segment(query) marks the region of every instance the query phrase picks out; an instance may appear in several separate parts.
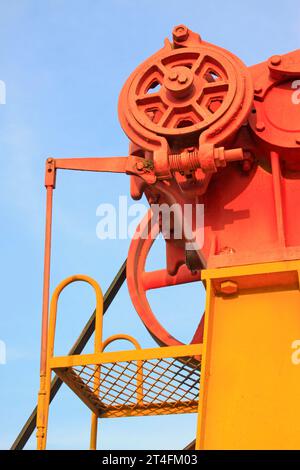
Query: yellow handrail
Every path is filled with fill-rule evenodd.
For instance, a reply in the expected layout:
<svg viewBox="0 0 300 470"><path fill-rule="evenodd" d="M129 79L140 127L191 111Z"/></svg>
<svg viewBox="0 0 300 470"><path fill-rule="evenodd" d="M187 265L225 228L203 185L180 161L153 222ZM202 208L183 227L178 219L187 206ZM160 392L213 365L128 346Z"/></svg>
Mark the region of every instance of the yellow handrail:
<svg viewBox="0 0 300 470"><path fill-rule="evenodd" d="M85 282L92 286L95 292L96 298L95 327L94 350L95 354L104 352L108 345L115 341L122 340L131 342L136 349L141 349L139 342L134 338L125 334L119 334L113 335L102 342L103 324L103 296L101 288L96 281L89 276L78 274L69 277L60 282L54 291L51 299L50 308L49 323L46 329L45 343L43 345L47 352L47 361L46 374L41 378L41 382L39 395L37 433L38 443L38 449L44 449L46 445L47 429L49 409L51 375L50 360L53 359L56 329L58 301L61 293L65 287L74 282ZM136 395L137 404L143 404L143 360L137 360ZM98 420L98 415L92 412L90 443L90 449L95 451L97 442ZM94 394L99 393L101 379L100 374L101 365L96 363L94 375Z"/></svg>
<svg viewBox="0 0 300 470"><path fill-rule="evenodd" d="M78 274L69 277L59 283L54 292L52 296L50 307L49 334L48 358L53 357L54 349L55 332L57 315L57 306L59 297L63 289L70 284L74 282L85 282L91 285L94 289L96 296L96 304L95 327L95 339L94 344L95 352L101 352L102 334L103 300L103 296L102 291L99 285L95 280L88 276L84 275Z"/></svg>
<svg viewBox="0 0 300 470"><path fill-rule="evenodd" d="M141 349L141 347L138 341L134 338L128 335L122 334L118 334L111 336L104 341L102 345L102 352L104 352L105 348L110 344L115 341L119 340L123 340L131 342L135 347L137 349ZM143 402L143 361L139 360L137 362L137 382L136 386L137 392L137 403L140 404Z"/></svg>
<svg viewBox="0 0 300 470"><path fill-rule="evenodd" d="M47 351L47 357L46 359L47 365L45 374L42 374L40 380L40 387L38 401L37 424L37 448L41 450L45 448L46 444L50 397L51 375L51 370L49 366L49 360L53 357L54 351L55 333L56 327L58 299L63 289L70 284L74 282L86 282L94 288L96 299L95 330L94 349L95 353L101 352L102 348L103 314L103 296L102 291L98 283L89 276L78 274L69 277L63 280L55 289L51 299L50 308L49 324L46 325L42 341L43 341L42 348ZM91 434L91 449L96 448L97 428L97 416L93 413L92 417ZM94 387L98 390L100 379L100 369L96 365Z"/></svg>

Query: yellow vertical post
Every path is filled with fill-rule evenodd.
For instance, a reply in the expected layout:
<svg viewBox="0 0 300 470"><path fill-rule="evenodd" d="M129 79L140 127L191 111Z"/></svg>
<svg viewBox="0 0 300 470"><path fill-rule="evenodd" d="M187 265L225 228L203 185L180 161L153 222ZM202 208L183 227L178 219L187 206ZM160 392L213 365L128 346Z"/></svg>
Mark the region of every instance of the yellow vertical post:
<svg viewBox="0 0 300 470"><path fill-rule="evenodd" d="M91 423L90 442L90 450L96 450L97 448L97 440L98 422L98 418L96 414L94 413L92 413L91 418Z"/></svg>
<svg viewBox="0 0 300 470"><path fill-rule="evenodd" d="M203 345L202 355L201 360L201 379L198 410L197 430L195 448L197 450L199 450L203 441L204 433L204 426L201 425L204 420L204 416L206 408L206 400L207 396L205 383L206 384L209 373L209 347L211 336L211 323L210 319L211 313L211 303L212 297L211 280L207 278L206 285L206 304L204 322Z"/></svg>
<svg viewBox="0 0 300 470"><path fill-rule="evenodd" d="M103 299L97 306L95 318L95 331L94 348L94 352L97 353L102 351L102 341L103 319ZM98 416L94 413L92 413L91 420L90 446L90 450L96 450L97 446L98 422ZM100 380L100 365L95 365L94 382L94 391L99 394Z"/></svg>
<svg viewBox="0 0 300 470"><path fill-rule="evenodd" d="M207 307L205 315L204 338L196 449L300 449L300 366L296 366L292 360L292 345L296 339L300 339L300 297L298 273L300 268L300 261L287 261L238 267L213 269L204 271L202 277L207 283Z"/></svg>

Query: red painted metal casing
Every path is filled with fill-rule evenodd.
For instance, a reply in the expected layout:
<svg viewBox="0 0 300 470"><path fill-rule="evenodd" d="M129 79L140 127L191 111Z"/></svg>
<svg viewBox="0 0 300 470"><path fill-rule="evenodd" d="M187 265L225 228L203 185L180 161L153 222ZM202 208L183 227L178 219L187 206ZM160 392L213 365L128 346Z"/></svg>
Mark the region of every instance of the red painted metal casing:
<svg viewBox="0 0 300 470"><path fill-rule="evenodd" d="M130 140L130 154L142 158L139 164L141 176L147 172L155 175L150 183L136 175L131 176L131 191L133 199L139 199L144 192L150 204L155 203L204 205L204 244L200 250L186 250L187 238L166 240L167 264L163 270L150 273L145 273L145 262L153 241L150 236L133 238L128 259L128 286L135 307L149 331L160 344L179 344L178 340L172 337L157 320L147 300L146 290L200 279L201 266L220 267L300 258L300 220L297 216L300 198L300 49L281 56L277 55L264 62L248 68L232 53L204 41L182 24L173 29L173 43L166 39L164 47L139 66L128 79L120 95L119 106L120 123ZM198 341L202 334L201 324L192 341ZM142 225L146 231L148 222L145 218Z"/></svg>

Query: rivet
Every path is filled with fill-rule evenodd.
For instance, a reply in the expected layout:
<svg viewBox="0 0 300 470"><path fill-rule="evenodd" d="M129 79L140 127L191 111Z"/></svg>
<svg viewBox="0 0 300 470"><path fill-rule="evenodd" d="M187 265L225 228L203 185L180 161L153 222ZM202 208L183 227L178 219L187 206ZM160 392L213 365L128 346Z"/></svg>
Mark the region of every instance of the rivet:
<svg viewBox="0 0 300 470"><path fill-rule="evenodd" d="M172 82L173 81L177 80L178 76L178 73L176 71L172 71L169 75L168 79L169 78Z"/></svg>
<svg viewBox="0 0 300 470"><path fill-rule="evenodd" d="M259 132L261 132L265 130L265 125L262 121L258 121L256 124L256 130Z"/></svg>
<svg viewBox="0 0 300 470"><path fill-rule="evenodd" d="M281 59L282 60L280 55L275 55L271 57L270 60L270 61L273 66L277 66L281 63Z"/></svg>

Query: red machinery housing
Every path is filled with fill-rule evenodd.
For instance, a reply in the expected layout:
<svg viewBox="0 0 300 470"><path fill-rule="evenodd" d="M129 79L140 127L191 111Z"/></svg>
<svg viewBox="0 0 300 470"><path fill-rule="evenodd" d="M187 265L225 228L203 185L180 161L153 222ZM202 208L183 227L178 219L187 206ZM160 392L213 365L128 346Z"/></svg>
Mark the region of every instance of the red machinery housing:
<svg viewBox="0 0 300 470"><path fill-rule="evenodd" d="M154 240L150 233L149 215L143 220L131 244L127 267L128 286L133 303L144 324L160 345L181 344L178 340L170 335L158 321L147 300L146 292L150 289L199 280L202 267L220 267L300 258L300 221L296 212L300 202L300 101L297 89L300 84L300 50L280 56L276 55L266 61L248 68L232 53L206 42L184 25L179 25L173 29L173 43L166 39L164 47L139 66L128 79L120 95L119 106L120 122L130 141L131 175L131 195L138 200L144 192L150 204L204 204L204 243L202 249L186 250L187 238L166 240L167 265L165 269L153 272L145 272L146 259ZM195 333L192 342L201 342L203 321Z"/></svg>

